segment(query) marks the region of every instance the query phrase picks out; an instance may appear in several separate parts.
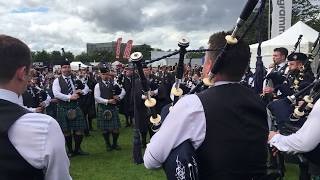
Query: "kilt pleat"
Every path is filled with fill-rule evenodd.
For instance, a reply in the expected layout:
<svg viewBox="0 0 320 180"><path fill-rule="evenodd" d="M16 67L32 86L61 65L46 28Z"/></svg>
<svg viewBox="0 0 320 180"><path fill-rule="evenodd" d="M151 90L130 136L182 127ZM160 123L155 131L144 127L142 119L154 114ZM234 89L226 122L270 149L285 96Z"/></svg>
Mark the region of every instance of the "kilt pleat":
<svg viewBox="0 0 320 180"><path fill-rule="evenodd" d="M102 104L98 104L97 109L97 126L98 128L103 130L110 129L116 129L121 127L119 116L118 108L114 106L110 106ZM112 118L109 120L107 120L104 116L104 111L107 110L108 110L112 112Z"/></svg>
<svg viewBox="0 0 320 180"><path fill-rule="evenodd" d="M83 113L80 108L77 102L59 102L57 106L57 121L63 131L79 130L83 130L86 128L86 124ZM76 111L76 119L72 120L69 120L67 117L67 111L71 109L75 109Z"/></svg>

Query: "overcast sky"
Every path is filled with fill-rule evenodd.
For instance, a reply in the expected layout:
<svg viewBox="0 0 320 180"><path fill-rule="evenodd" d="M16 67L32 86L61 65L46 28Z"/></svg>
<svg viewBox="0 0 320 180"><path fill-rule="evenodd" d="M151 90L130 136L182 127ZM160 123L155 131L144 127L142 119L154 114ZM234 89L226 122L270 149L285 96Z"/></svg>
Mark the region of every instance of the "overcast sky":
<svg viewBox="0 0 320 180"><path fill-rule="evenodd" d="M201 46L207 46L207 41L210 34L220 30L230 30L234 25L246 1L247 0L162 0L158 1L146 0L35 0L0 0L0 34L6 34L12 36L17 37L27 43L32 50L40 50L44 49L48 51L59 50L63 47L68 51L78 54L83 51L86 51L86 43L117 41L115 40L119 37L123 37L123 43L132 38L134 44L141 44L145 43L150 45L154 48L160 48L164 50L173 49L178 49L177 42L181 36L187 36L190 40L190 48L197 48Z"/></svg>

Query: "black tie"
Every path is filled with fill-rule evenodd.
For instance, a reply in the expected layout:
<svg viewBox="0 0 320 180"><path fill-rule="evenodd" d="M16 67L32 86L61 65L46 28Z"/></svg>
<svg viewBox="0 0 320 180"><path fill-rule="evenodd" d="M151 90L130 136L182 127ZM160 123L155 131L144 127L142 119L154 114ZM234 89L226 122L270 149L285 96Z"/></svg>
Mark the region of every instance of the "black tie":
<svg viewBox="0 0 320 180"><path fill-rule="evenodd" d="M68 88L68 94L73 94L73 90L71 85L70 78L66 77L68 78L65 78L67 82Z"/></svg>

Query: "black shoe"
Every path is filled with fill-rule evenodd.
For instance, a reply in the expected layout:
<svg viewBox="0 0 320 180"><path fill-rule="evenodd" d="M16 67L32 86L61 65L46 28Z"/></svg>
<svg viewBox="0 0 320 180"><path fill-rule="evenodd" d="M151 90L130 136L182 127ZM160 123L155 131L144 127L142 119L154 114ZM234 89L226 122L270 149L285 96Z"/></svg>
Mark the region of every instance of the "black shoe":
<svg viewBox="0 0 320 180"><path fill-rule="evenodd" d="M77 151L79 152L74 152L74 155L85 156L89 155L90 154L81 150Z"/></svg>
<svg viewBox="0 0 320 180"><path fill-rule="evenodd" d="M121 147L117 145L113 145L113 149L118 151L121 150Z"/></svg>
<svg viewBox="0 0 320 180"><path fill-rule="evenodd" d="M106 147L107 152L109 152L113 150L113 147L109 146Z"/></svg>

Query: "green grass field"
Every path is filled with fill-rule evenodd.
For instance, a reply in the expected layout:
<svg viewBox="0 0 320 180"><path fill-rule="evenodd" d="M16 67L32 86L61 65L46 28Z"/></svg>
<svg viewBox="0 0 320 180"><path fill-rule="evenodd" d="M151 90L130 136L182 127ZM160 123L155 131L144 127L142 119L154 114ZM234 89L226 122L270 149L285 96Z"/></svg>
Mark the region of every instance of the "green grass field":
<svg viewBox="0 0 320 180"><path fill-rule="evenodd" d="M161 180L166 179L164 174L162 170L149 170L145 169L143 165L137 165L133 163L132 158L132 146L133 132L131 128L121 128L121 132L119 140L119 144L123 149L120 151L115 151L107 152L105 146L102 136L100 131L95 131L91 132L91 136L85 138L82 147L86 151L91 154L88 156L79 156L71 158L71 175L74 180ZM286 180L298 180L298 172L297 167L293 165L287 166Z"/></svg>

